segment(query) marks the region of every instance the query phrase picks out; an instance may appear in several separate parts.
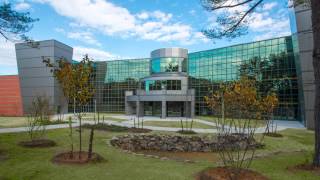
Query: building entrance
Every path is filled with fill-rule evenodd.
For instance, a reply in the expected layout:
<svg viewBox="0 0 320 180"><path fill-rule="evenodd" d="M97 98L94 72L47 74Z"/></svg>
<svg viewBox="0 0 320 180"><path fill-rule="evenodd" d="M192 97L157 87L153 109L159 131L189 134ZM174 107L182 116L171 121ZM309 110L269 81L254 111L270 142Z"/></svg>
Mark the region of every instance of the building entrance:
<svg viewBox="0 0 320 180"><path fill-rule="evenodd" d="M184 115L184 102L167 102L167 117L183 117Z"/></svg>
<svg viewBox="0 0 320 180"><path fill-rule="evenodd" d="M144 115L147 116L156 116L161 117L161 102L144 102Z"/></svg>

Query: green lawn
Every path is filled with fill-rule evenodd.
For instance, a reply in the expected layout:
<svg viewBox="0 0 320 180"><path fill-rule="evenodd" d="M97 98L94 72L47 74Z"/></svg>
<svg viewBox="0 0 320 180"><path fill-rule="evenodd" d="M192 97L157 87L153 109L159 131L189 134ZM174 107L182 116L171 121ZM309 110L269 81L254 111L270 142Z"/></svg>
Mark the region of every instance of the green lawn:
<svg viewBox="0 0 320 180"><path fill-rule="evenodd" d="M27 117L0 117L0 128L8 128L19 127L23 127L27 126L28 122ZM54 121L53 120L45 122L45 125L51 125L60 124L64 124L68 122L66 121Z"/></svg>
<svg viewBox="0 0 320 180"><path fill-rule="evenodd" d="M26 126L27 122L27 118L25 117L0 117L0 128L17 127Z"/></svg>
<svg viewBox="0 0 320 180"><path fill-rule="evenodd" d="M227 119L226 117L225 122L228 126L231 122L233 122L233 126L235 125L237 127L243 127L244 125L244 123L248 123L248 120L240 119L234 119L232 120L228 118ZM261 120L250 120L250 127L264 127L266 124L266 122ZM209 116L196 116L196 120L197 119L203 120L216 123L218 120L218 118L217 117Z"/></svg>
<svg viewBox="0 0 320 180"><path fill-rule="evenodd" d="M101 122L104 116L104 120L109 120L113 121L120 122L126 121L126 119L122 118L118 118L113 115L122 115L124 114L110 113L101 113L99 114L100 120ZM97 121L98 118L98 116L96 113L96 115L93 113L86 113L84 117L82 118L85 120L94 120L94 116L95 117Z"/></svg>
<svg viewBox="0 0 320 180"><path fill-rule="evenodd" d="M142 124L145 126L153 126L164 127L181 128L181 122L179 121L146 121ZM212 126L197 122L194 121L192 125L193 128L198 128L209 129L213 129L216 127ZM185 129L186 127L190 128L191 124L191 122L187 122L187 125L186 122L183 122L183 125Z"/></svg>
<svg viewBox="0 0 320 180"><path fill-rule="evenodd" d="M153 179L157 180L168 179L177 180L194 179L194 174L206 168L215 166L215 163L204 160L203 159L198 162L192 163L186 163L169 160L164 161L159 159L148 158L124 153L106 143L114 136L126 134L122 133L95 131L94 147L94 151L102 155L107 161L99 164L81 165L56 165L51 162L52 156L57 153L69 150L68 129L60 129L58 130L52 130L48 131L48 138L55 140L58 144L58 147L46 148L40 148L30 149L17 146L17 143L21 140L26 140L27 136L26 133L6 134L0 134L0 149L3 149L8 155L8 159L4 161L0 161L0 178L15 179L60 179L58 180L77 179L81 180L88 179L107 179L116 180L131 179L136 180ZM252 169L258 171L271 179L280 180L292 180L309 179L307 180L319 179L319 177L310 172L300 171L294 172L287 170L287 166L292 166L303 163L311 157L313 146L313 133L305 130L288 130L281 132L284 136L283 138L278 138L266 137L266 149L257 151L257 153L279 152L264 158L255 159L252 165ZM87 147L89 131L84 129L84 141ZM306 152L293 152L302 150Z"/></svg>

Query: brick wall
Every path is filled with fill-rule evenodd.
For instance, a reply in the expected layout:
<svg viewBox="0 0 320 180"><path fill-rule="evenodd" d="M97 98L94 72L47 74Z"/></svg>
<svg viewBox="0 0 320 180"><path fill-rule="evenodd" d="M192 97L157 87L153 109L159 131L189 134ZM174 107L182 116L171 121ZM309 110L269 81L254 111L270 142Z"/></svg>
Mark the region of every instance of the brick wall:
<svg viewBox="0 0 320 180"><path fill-rule="evenodd" d="M20 90L20 86L19 79L18 75L9 75L7 76L0 76L0 116L23 116L22 101Z"/></svg>

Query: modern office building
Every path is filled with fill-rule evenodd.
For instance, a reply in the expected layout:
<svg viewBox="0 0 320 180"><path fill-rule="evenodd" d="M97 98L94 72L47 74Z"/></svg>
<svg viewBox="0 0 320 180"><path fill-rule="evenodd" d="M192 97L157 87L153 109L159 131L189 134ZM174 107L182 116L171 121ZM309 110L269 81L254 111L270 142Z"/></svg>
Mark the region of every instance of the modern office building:
<svg viewBox="0 0 320 180"><path fill-rule="evenodd" d="M162 117L173 116L183 116L206 115L214 113L208 107L204 99L205 96L218 89L221 83L237 80L244 74L257 77L261 84L258 88L260 93L265 94L271 91L276 93L280 101L279 105L276 109L274 118L282 120L300 120L301 114L299 103L299 98L298 79L296 71L293 41L291 36L284 37L204 51L191 53L187 54L187 50L179 48L165 48L152 51L149 59L120 60L100 62L96 62L96 79L95 79L97 107L98 111L107 112L124 112L128 114L149 115Z"/></svg>
<svg viewBox="0 0 320 180"><path fill-rule="evenodd" d="M218 89L220 84L238 79L243 75L256 77L259 82L258 90L260 94L265 95L269 92L275 92L279 99L279 104L274 112L274 119L283 120L301 121L309 128L313 128L314 98L314 88L311 49L312 35L310 20L310 10L301 7L296 9L293 15L296 26L292 36L288 36L215 49L189 53L187 49L179 48L165 48L152 51L147 58L106 61L95 61L94 66L94 75L95 95L86 109L90 111L96 110L100 112L118 112L143 116L156 116L164 118L174 116L183 116L192 117L196 115L203 115L214 114L214 111L210 110L204 100L205 96ZM33 97L42 93L50 97L52 106L66 113L68 104L63 97L58 84L54 79L50 71L42 62L43 57L47 57L53 60L63 57L72 60L72 48L54 40L36 42L36 46L28 44L17 44L16 49L23 102L25 112Z"/></svg>

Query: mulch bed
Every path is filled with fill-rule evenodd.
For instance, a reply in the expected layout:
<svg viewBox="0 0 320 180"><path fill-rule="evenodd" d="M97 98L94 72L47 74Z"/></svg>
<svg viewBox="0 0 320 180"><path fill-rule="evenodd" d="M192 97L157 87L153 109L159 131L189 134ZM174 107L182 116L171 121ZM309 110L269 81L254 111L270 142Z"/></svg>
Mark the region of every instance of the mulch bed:
<svg viewBox="0 0 320 180"><path fill-rule="evenodd" d="M102 162L105 160L100 155L96 153L92 153L92 156L89 160L88 156L88 152L84 151L79 152L79 151L71 153L72 152L66 152L60 153L53 157L52 162L59 164L78 164L97 163Z"/></svg>
<svg viewBox="0 0 320 180"><path fill-rule="evenodd" d="M116 132L123 132L140 133L147 133L152 131L153 130L142 128L136 128L134 127L130 128L122 126L112 125L101 123L97 124L85 124L81 127L85 128L89 128L89 129L93 127L94 128L97 130L107 131Z"/></svg>
<svg viewBox="0 0 320 180"><path fill-rule="evenodd" d="M153 130L142 128L137 128L131 127L133 128L128 128L128 131L134 133L148 133L152 131Z"/></svg>
<svg viewBox="0 0 320 180"><path fill-rule="evenodd" d="M316 167L311 164L302 164L292 167L288 167L287 169L293 172L297 172L295 171L299 170L312 172L317 175L320 176L320 167Z"/></svg>
<svg viewBox="0 0 320 180"><path fill-rule="evenodd" d="M235 179L240 180L268 180L268 178L257 172L247 169L239 169L228 167L217 167L215 168L210 168L203 171L197 174L196 179L197 180L231 180Z"/></svg>
<svg viewBox="0 0 320 180"><path fill-rule="evenodd" d="M283 137L283 135L278 133L264 133L265 136L274 137Z"/></svg>
<svg viewBox="0 0 320 180"><path fill-rule="evenodd" d="M188 135L197 134L195 131L191 130L181 130L177 131L177 133L184 134Z"/></svg>
<svg viewBox="0 0 320 180"><path fill-rule="evenodd" d="M35 139L37 140L27 141L22 141L18 143L20 146L32 148L41 147L51 147L56 146L56 142L52 140L48 139Z"/></svg>

